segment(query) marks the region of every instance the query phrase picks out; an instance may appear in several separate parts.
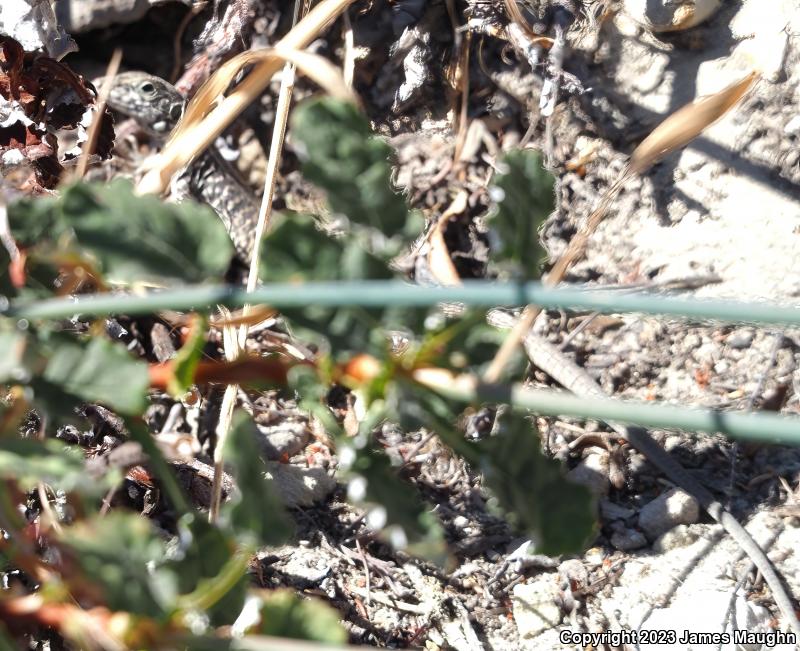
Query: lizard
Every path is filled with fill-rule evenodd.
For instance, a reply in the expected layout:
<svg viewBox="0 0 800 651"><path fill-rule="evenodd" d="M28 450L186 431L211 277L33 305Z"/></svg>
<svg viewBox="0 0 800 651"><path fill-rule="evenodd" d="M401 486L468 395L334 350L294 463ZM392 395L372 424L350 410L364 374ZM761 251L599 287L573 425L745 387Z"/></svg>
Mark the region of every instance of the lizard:
<svg viewBox="0 0 800 651"><path fill-rule="evenodd" d="M761 573L772 591L777 605L792 629L800 636L800 626L790 598L771 562L746 529L710 493L667 453L645 428L608 423L621 437L641 453L669 479L692 495L741 547ZM219 215L229 232L239 255L245 260L250 260L258 206L252 194L238 179L231 167L212 146L184 172L192 196L209 204ZM140 72L127 72L116 76L108 100L110 108L133 118L148 134L159 140L165 139L183 115L185 100L172 85L158 77ZM606 395L590 375L575 364L558 349L531 332L524 339L525 350L534 364L576 395L601 396Z"/></svg>
<svg viewBox="0 0 800 651"><path fill-rule="evenodd" d="M259 210L259 205L253 193L246 187L230 164L224 159L216 148L211 146L183 171L178 179L180 194L188 194L193 198L210 206L221 219L229 233L238 257L245 262L250 262ZM142 72L134 71L119 74L115 76L107 101L108 106L118 112L133 119L145 132L159 142L164 142L182 117L186 101L174 86L159 77ZM103 78L94 81L96 87L101 87Z"/></svg>
<svg viewBox="0 0 800 651"><path fill-rule="evenodd" d="M624 425L611 422L606 423L657 468L672 482L694 497L706 511L736 542L763 576L773 594L777 606L791 629L800 637L800 625L792 601L775 569L763 550L747 531L729 511L652 437L646 428ZM591 376L576 364L558 348L530 330L523 340L524 348L531 363L576 395L590 397L605 397L605 393ZM510 314L500 310L492 310L487 320L497 327L511 327Z"/></svg>

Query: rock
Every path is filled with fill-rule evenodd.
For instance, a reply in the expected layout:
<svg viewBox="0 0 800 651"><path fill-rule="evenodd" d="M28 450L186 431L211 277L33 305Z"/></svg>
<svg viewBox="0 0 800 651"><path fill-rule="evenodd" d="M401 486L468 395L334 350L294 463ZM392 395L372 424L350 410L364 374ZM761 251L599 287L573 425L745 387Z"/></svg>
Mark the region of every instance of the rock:
<svg viewBox="0 0 800 651"><path fill-rule="evenodd" d="M680 524L694 524L699 518L699 506L694 497L679 489L675 488L664 493L644 506L639 514L638 522L639 526L652 541L662 534Z"/></svg>
<svg viewBox="0 0 800 651"><path fill-rule="evenodd" d="M792 135L796 135L800 134L800 115L796 115L785 125L783 129L785 133Z"/></svg>
<svg viewBox="0 0 800 651"><path fill-rule="evenodd" d="M454 518L452 522L453 527L460 530L463 529L469 525L469 521L465 516L459 515Z"/></svg>
<svg viewBox="0 0 800 651"><path fill-rule="evenodd" d="M610 487L609 472L609 462L608 453L602 452L589 454L586 458L582 459L577 466L567 473L567 478L575 483L583 485L590 489L595 495L604 495L608 493Z"/></svg>
<svg viewBox="0 0 800 651"><path fill-rule="evenodd" d="M588 571L586 566L580 559L569 559L564 561L559 565L558 570L561 577L576 585L583 587L588 585L589 579Z"/></svg>
<svg viewBox="0 0 800 651"><path fill-rule="evenodd" d="M726 341L727 345L735 349L743 349L749 347L753 341L754 335L753 331L748 329L749 330L737 330L729 335Z"/></svg>
<svg viewBox="0 0 800 651"><path fill-rule="evenodd" d="M690 526L684 525L679 525L660 536L653 544L654 551L662 553L683 547L687 547L691 545L700 537L700 533Z"/></svg>
<svg viewBox="0 0 800 651"><path fill-rule="evenodd" d="M633 529L623 529L612 534L610 541L613 547L621 551L630 551L647 546L647 539L642 533Z"/></svg>
<svg viewBox="0 0 800 651"><path fill-rule="evenodd" d="M297 466L269 461L267 465L266 477L274 480L279 494L287 508L308 507L325 499L336 488L336 481L321 468L304 468Z"/></svg>
<svg viewBox="0 0 800 651"><path fill-rule="evenodd" d="M4 0L0 5L0 32L17 40L26 51L34 51L42 48L51 58L60 59L69 53L77 51L78 47L65 30L61 20L57 21L50 0ZM56 12L62 4L77 4L77 3L56 3Z"/></svg>
<svg viewBox="0 0 800 651"><path fill-rule="evenodd" d="M291 576L293 580L312 585L317 585L321 582L335 570L336 562L328 556L319 554L318 550L294 549L281 569L286 575Z"/></svg>
<svg viewBox="0 0 800 651"><path fill-rule="evenodd" d="M259 434L259 445L265 459L277 461L285 456L290 458L302 450L308 443L311 437L307 424L302 422L288 420L275 426L258 426Z"/></svg>
<svg viewBox="0 0 800 651"><path fill-rule="evenodd" d="M633 509L620 506L606 499L602 499L599 504L600 512L604 519L609 520L626 520L631 517L636 513Z"/></svg>
<svg viewBox="0 0 800 651"><path fill-rule="evenodd" d="M164 4L171 0L82 0L78 2L58 2L55 6L55 10L59 23L72 33L81 33L94 29L98 29L119 23L132 23L142 18L149 9L158 4Z"/></svg>
<svg viewBox="0 0 800 651"><path fill-rule="evenodd" d="M556 626L560 623L562 615L560 607L556 604L557 594L556 588L552 575L546 575L537 578L533 583L515 585L512 596L513 615L521 639L532 638L543 632Z"/></svg>
<svg viewBox="0 0 800 651"><path fill-rule="evenodd" d="M696 26L711 17L721 6L720 0L694 0L679 2L672 0L623 0L624 13L640 25L653 32L662 32L683 30Z"/></svg>

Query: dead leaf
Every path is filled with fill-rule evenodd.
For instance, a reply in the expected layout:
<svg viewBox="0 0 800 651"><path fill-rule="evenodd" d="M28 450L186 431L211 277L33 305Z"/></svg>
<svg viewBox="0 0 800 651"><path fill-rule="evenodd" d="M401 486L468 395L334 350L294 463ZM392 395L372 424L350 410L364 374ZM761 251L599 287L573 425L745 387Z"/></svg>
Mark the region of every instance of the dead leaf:
<svg viewBox="0 0 800 651"><path fill-rule="evenodd" d="M26 52L20 43L8 36L0 35L0 159L5 167L28 163L34 170L38 184L45 188L54 188L63 172L62 164L80 152L72 149L59 158L57 132L64 130L85 130L96 107L96 94L93 86L74 72L65 64L36 52ZM104 110L101 126L101 133L95 153L102 159L110 158L113 142L113 121L109 112ZM84 142L79 138L78 151Z"/></svg>
<svg viewBox="0 0 800 651"><path fill-rule="evenodd" d="M427 261L431 272L437 281L445 286L461 285L461 279L454 265L444 238L444 230L448 222L452 217L462 214L466 209L469 195L466 190L461 190L430 231L428 243L429 247Z"/></svg>

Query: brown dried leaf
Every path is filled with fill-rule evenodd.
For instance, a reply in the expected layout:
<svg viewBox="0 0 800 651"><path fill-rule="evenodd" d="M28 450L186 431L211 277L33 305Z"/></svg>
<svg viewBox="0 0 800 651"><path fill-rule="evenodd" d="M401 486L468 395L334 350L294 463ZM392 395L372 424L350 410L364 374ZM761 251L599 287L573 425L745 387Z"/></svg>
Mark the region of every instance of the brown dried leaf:
<svg viewBox="0 0 800 651"><path fill-rule="evenodd" d="M444 230L449 220L453 217L463 213L467 207L468 194L467 190L461 190L451 204L445 211L431 230L429 241L428 264L431 272L438 282L447 286L461 285L462 281L452 261L444 236Z"/></svg>
<svg viewBox="0 0 800 651"><path fill-rule="evenodd" d="M75 156L74 150L59 158L55 132L62 130L84 130L96 108L96 93L92 85L75 73L65 64L36 52L26 52L20 43L7 35L0 35L0 101L5 127L0 128L0 154L5 164L12 165L27 162L32 164L39 185L50 189L57 184L63 170L61 163ZM104 159L110 157L113 144L113 122L110 112L105 110L102 117L100 137L95 154ZM86 138L79 138L79 147ZM7 156L12 150L19 153Z"/></svg>

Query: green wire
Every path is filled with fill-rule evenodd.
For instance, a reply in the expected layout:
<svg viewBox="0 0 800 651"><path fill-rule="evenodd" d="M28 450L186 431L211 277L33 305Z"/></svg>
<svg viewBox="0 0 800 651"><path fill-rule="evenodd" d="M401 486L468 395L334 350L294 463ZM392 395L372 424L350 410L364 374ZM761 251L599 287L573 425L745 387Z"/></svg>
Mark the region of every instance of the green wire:
<svg viewBox="0 0 800 651"><path fill-rule="evenodd" d="M641 292L625 293L569 287L549 288L538 282L518 283L495 283L484 281L471 281L457 287L423 287L395 281L359 281L355 282L318 282L263 285L250 294L240 287L223 285L195 286L136 295L110 294L5 303L0 296L0 316L30 319L61 319L76 316L99 316L113 313L148 314L165 310L209 310L220 304L234 309L248 303L262 303L278 308L359 306L366 307L423 307L442 302L453 302L476 306L522 306L531 303L547 308L585 309L607 313L629 312L679 317L698 320L714 320L741 323L800 326L800 306L769 303L677 298Z"/></svg>

